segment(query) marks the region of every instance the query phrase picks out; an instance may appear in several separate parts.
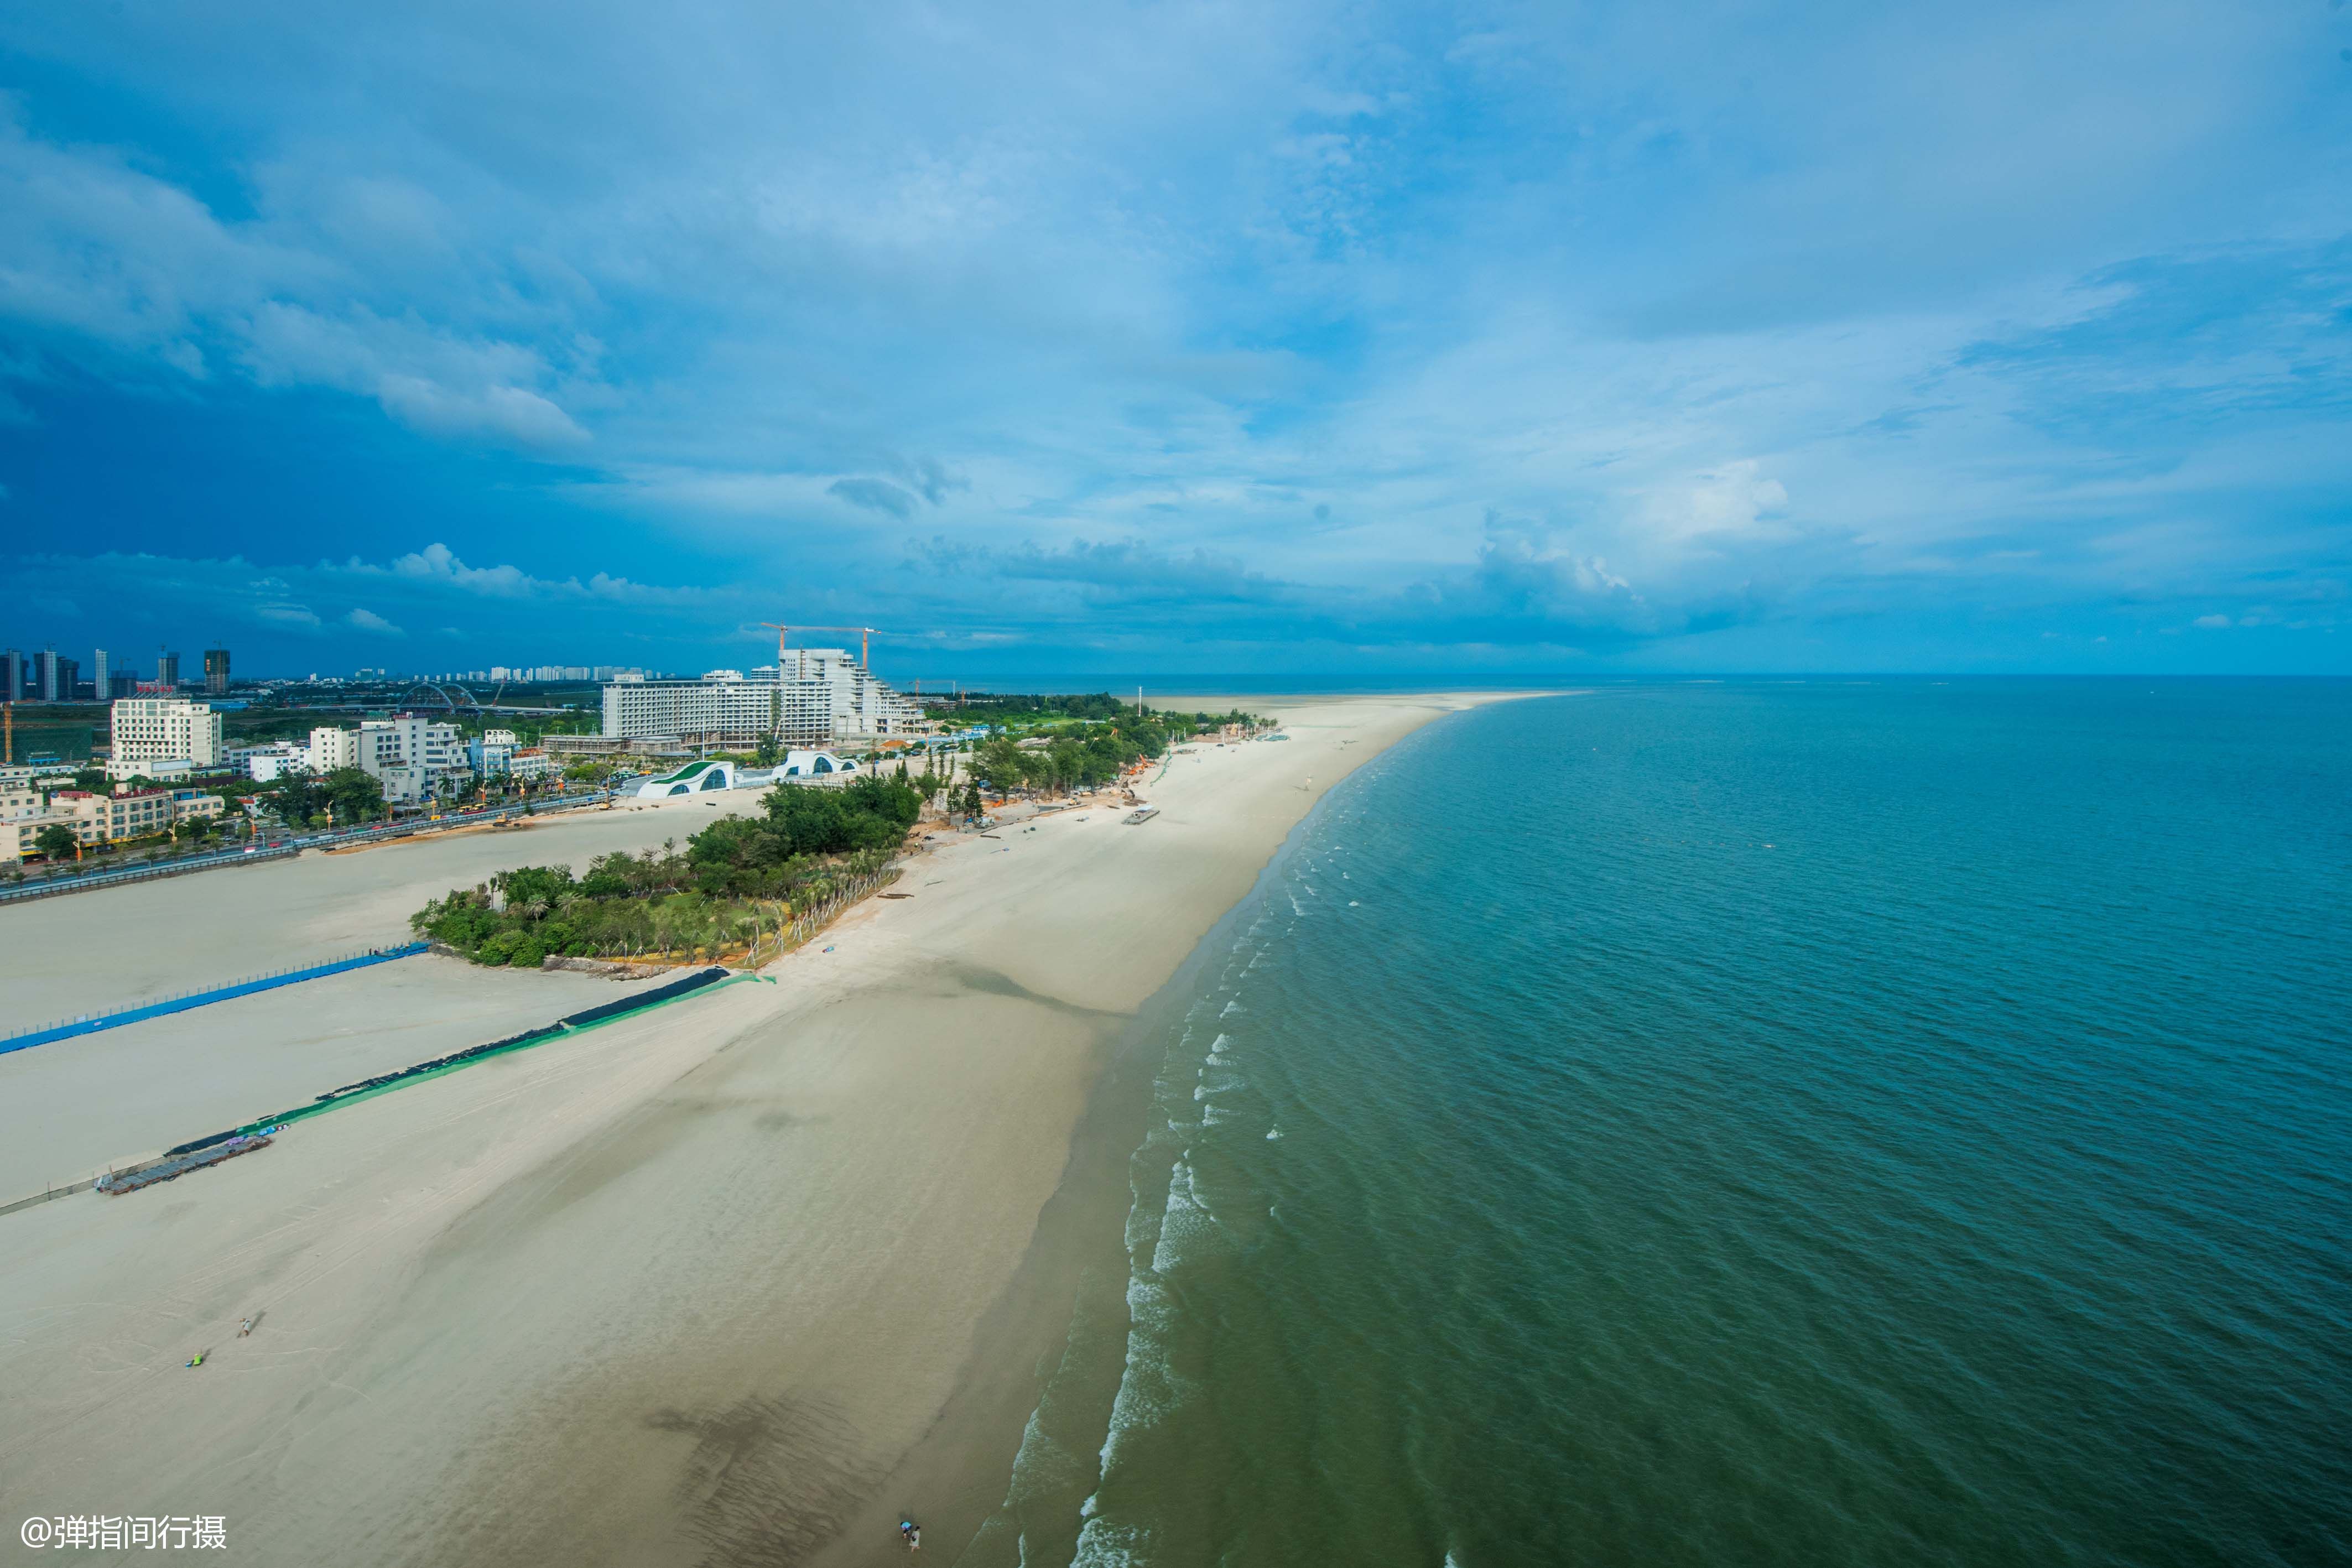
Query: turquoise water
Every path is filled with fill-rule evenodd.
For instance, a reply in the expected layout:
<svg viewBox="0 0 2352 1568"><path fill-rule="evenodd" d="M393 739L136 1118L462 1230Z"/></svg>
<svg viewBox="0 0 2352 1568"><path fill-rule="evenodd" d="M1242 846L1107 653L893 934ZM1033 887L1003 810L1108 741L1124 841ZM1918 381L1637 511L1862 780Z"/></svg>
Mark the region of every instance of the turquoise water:
<svg viewBox="0 0 2352 1568"><path fill-rule="evenodd" d="M1024 1448L1011 1508L1026 1561L1175 1564L2308 1564L2352 1561L2352 686L2335 682L1674 685L1509 704L1441 721L1342 785L1228 932L1163 1049L1150 1134L1135 1155L1124 1311L1088 1310Z"/></svg>

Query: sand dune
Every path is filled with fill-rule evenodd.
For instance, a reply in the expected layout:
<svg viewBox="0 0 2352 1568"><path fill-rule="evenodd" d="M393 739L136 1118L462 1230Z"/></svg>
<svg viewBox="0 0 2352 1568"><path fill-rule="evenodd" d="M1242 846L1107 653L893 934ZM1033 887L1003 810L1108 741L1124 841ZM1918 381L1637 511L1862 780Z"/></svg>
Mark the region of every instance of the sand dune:
<svg viewBox="0 0 2352 1568"><path fill-rule="evenodd" d="M975 1336L1029 1247L1110 1043L1330 784L1460 698L1287 704L1297 739L1180 757L1147 792L1163 815L1138 829L1098 809L918 856L898 887L913 898L864 905L826 939L751 982L317 1118L256 1155L121 1199L83 1196L0 1218L0 1375L12 1416L0 1439L0 1491L22 1512L167 1512L226 1516L232 1563L767 1563L902 1558L885 1515L922 1510L929 1555L945 1562L1001 1486L1021 1411L972 1419L973 1465L908 1462L975 1375ZM292 919L326 946L365 945L419 896L516 861L584 857L593 827L571 833L299 862L302 883L275 895L268 868L166 883L190 944ZM30 1136L57 1107L122 1100L126 1072L163 1086L137 1096L137 1134L88 1117L73 1138L133 1143L167 1124L174 1065L161 1044L107 1054L70 1044L0 1101L0 1143ZM313 1040L295 1018L234 1002L184 1064L234 1075L292 1039L348 1061L394 1044L369 1030ZM578 1005L538 977L463 976L415 959L397 986L447 977L446 1028L503 1033L519 1009ZM341 992L364 1018L418 998Z"/></svg>

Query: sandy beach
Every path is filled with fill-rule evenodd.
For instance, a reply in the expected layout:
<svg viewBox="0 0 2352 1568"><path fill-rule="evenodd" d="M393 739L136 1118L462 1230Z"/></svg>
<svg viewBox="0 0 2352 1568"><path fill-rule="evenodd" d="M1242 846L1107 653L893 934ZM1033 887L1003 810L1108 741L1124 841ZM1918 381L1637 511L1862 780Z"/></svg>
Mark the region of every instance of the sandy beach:
<svg viewBox="0 0 2352 1568"><path fill-rule="evenodd" d="M1181 754L1142 791L1162 814L1137 828L1106 807L1067 812L912 854L896 888L754 979L315 1118L254 1155L119 1199L87 1194L0 1217L0 1492L11 1504L0 1561L44 1561L16 1541L26 1514L222 1516L231 1563L768 1564L903 1559L891 1522L904 1510L926 1521L925 1558L950 1562L1000 1494L1034 1371L994 1340L1034 1304L1014 1290L1113 1043L1328 789L1397 739L1474 696L1270 700L1294 738ZM423 956L0 1059L0 1202L336 1086L626 994L621 984L578 975L510 975ZM8 909L9 1022L29 1021L399 939L423 899L499 869L682 840L718 810L756 809L748 794L186 878Z"/></svg>

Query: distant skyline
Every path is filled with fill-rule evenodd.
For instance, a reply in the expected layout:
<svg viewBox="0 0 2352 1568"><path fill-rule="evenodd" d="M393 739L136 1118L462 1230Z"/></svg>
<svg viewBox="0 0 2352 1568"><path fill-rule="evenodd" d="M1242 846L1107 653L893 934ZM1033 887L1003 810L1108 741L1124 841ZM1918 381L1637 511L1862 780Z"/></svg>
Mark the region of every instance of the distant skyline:
<svg viewBox="0 0 2352 1568"><path fill-rule="evenodd" d="M0 18L0 643L151 669L155 647L229 646L239 675L549 661L688 670L760 662L764 621L871 623L885 679L1293 674L1370 680L1707 672L2352 673L2352 9L2335 2L1874 7L1394 5L698 8L691 16L499 2L325 10L269 0L239 8L26 6Z"/></svg>

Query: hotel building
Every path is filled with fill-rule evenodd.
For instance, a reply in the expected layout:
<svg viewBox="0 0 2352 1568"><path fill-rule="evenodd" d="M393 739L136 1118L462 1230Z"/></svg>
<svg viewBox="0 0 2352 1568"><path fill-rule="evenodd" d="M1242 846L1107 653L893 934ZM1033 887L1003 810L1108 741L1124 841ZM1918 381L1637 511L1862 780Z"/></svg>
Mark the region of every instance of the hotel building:
<svg viewBox="0 0 2352 1568"><path fill-rule="evenodd" d="M875 678L856 659L841 649L801 649L787 653L783 665L756 667L748 674L731 670L712 671L697 680L615 682L603 687L603 737L634 740L669 739L689 744L748 747L771 735L790 746L819 745L853 739L927 733L930 727L919 705Z"/></svg>

